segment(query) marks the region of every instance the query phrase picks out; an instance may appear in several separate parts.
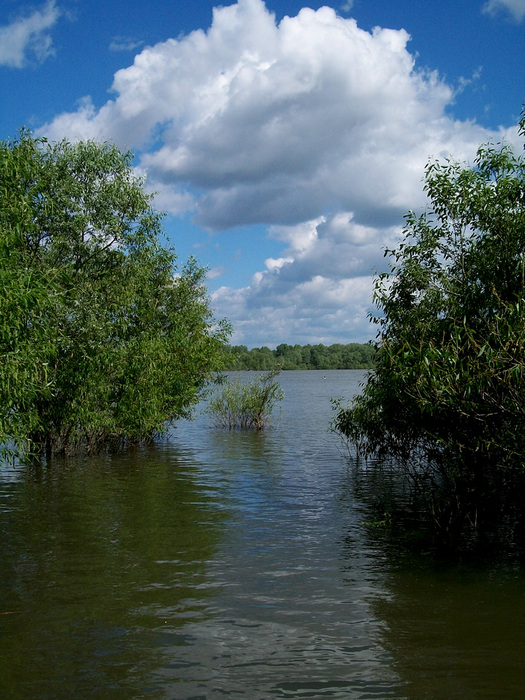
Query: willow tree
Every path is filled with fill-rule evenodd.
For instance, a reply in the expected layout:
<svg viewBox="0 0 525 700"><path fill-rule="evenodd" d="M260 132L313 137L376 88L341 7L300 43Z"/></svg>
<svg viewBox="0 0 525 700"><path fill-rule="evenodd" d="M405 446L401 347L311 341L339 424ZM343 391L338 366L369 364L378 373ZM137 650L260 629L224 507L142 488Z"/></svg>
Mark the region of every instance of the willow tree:
<svg viewBox="0 0 525 700"><path fill-rule="evenodd" d="M525 412L525 160L508 145L482 145L472 166L452 161L428 163L424 185L432 205L424 215L407 214L403 241L391 253L393 262L391 271L377 278L375 292L379 329L375 370L361 394L350 408L340 408L335 422L337 428L367 454L383 453L394 456L400 469L406 469L428 487L436 509L443 495L474 522L486 496L498 494L505 485L522 482L525 471L525 432L522 425ZM520 134L525 133L525 117L520 124Z"/></svg>
<svg viewBox="0 0 525 700"><path fill-rule="evenodd" d="M132 170L132 154L120 152L115 146L90 142L52 144L23 131L17 139L0 143L0 441L5 451L35 454L98 448L107 443L143 442L162 430L173 420L188 413L198 399L212 372L220 366L224 344L229 333L228 323L214 320L204 284L205 272L192 258L179 269L175 253L162 244L162 217L152 209L150 196Z"/></svg>

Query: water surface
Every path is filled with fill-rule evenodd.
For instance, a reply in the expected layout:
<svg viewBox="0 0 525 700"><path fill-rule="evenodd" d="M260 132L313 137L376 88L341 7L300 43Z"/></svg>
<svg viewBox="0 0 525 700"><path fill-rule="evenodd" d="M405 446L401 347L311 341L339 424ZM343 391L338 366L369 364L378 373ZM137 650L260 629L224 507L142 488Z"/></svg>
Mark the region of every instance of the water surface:
<svg viewBox="0 0 525 700"><path fill-rule="evenodd" d="M359 490L339 439L327 430L331 416L330 397L352 397L365 373L354 371L284 372L280 378L286 397L271 429L261 434L216 430L205 415L178 424L168 439L146 449L89 459L57 460L50 467L3 469L0 481L0 698L164 698L173 700L232 697L261 698L522 698L525 675L525 580L521 567L506 562L481 565L437 561L397 550L371 535L365 503L358 493L367 488L366 474L359 477Z"/></svg>

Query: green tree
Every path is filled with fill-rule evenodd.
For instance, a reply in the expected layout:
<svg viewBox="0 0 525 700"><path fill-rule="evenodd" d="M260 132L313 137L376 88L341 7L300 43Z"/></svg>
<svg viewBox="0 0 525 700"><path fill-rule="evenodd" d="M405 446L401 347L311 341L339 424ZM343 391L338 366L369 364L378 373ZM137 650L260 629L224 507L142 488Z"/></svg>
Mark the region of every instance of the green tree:
<svg viewBox="0 0 525 700"><path fill-rule="evenodd" d="M525 162L507 144L480 146L472 168L453 161L429 163L426 170L425 185L433 210L423 215L407 214L403 241L394 252L391 272L378 276L375 292L380 328L377 345L376 368L361 394L350 408L339 407L335 426L367 454L380 453L394 455L400 468L408 468L413 476L429 486L433 509L439 509L447 499L446 516L450 522L452 502L461 517L478 518L483 500L501 493L502 487L519 479L525 465L525 433L522 428L525 403ZM520 134L525 134L525 116L520 123Z"/></svg>
<svg viewBox="0 0 525 700"><path fill-rule="evenodd" d="M31 453L69 451L77 448L98 449L102 444L144 441L163 429L169 421L186 414L198 398L212 371L220 367L223 345L229 333L228 323L214 321L204 287L204 272L192 258L179 270L174 253L161 244L161 216L152 210L151 199L132 170L132 154L122 154L115 146L91 142L51 144L24 131L16 140L0 143L0 375L0 442L5 448Z"/></svg>

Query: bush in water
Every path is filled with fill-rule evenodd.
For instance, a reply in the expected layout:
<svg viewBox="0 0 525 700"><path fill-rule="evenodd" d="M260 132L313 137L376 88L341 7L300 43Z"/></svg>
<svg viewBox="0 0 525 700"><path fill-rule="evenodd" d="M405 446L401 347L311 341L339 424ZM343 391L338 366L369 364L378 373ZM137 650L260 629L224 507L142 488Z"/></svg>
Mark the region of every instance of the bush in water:
<svg viewBox="0 0 525 700"><path fill-rule="evenodd" d="M259 431L268 426L274 406L284 398L284 392L275 378L280 372L279 368L264 374L259 375L253 382L242 382L239 376L234 380L226 380L210 401L207 410L213 417L214 424L220 427L231 429L252 429Z"/></svg>

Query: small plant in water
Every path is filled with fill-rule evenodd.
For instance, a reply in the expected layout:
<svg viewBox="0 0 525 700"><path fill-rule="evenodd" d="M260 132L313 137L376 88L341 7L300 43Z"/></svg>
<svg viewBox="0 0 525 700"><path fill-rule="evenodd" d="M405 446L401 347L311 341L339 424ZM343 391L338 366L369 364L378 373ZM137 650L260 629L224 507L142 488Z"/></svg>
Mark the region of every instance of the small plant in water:
<svg viewBox="0 0 525 700"><path fill-rule="evenodd" d="M259 375L253 382L242 382L239 376L232 380L226 380L211 399L206 410L213 417L213 421L216 426L230 429L252 429L259 431L268 426L274 406L284 398L284 393L280 385L275 379L281 370L276 368L267 373Z"/></svg>

